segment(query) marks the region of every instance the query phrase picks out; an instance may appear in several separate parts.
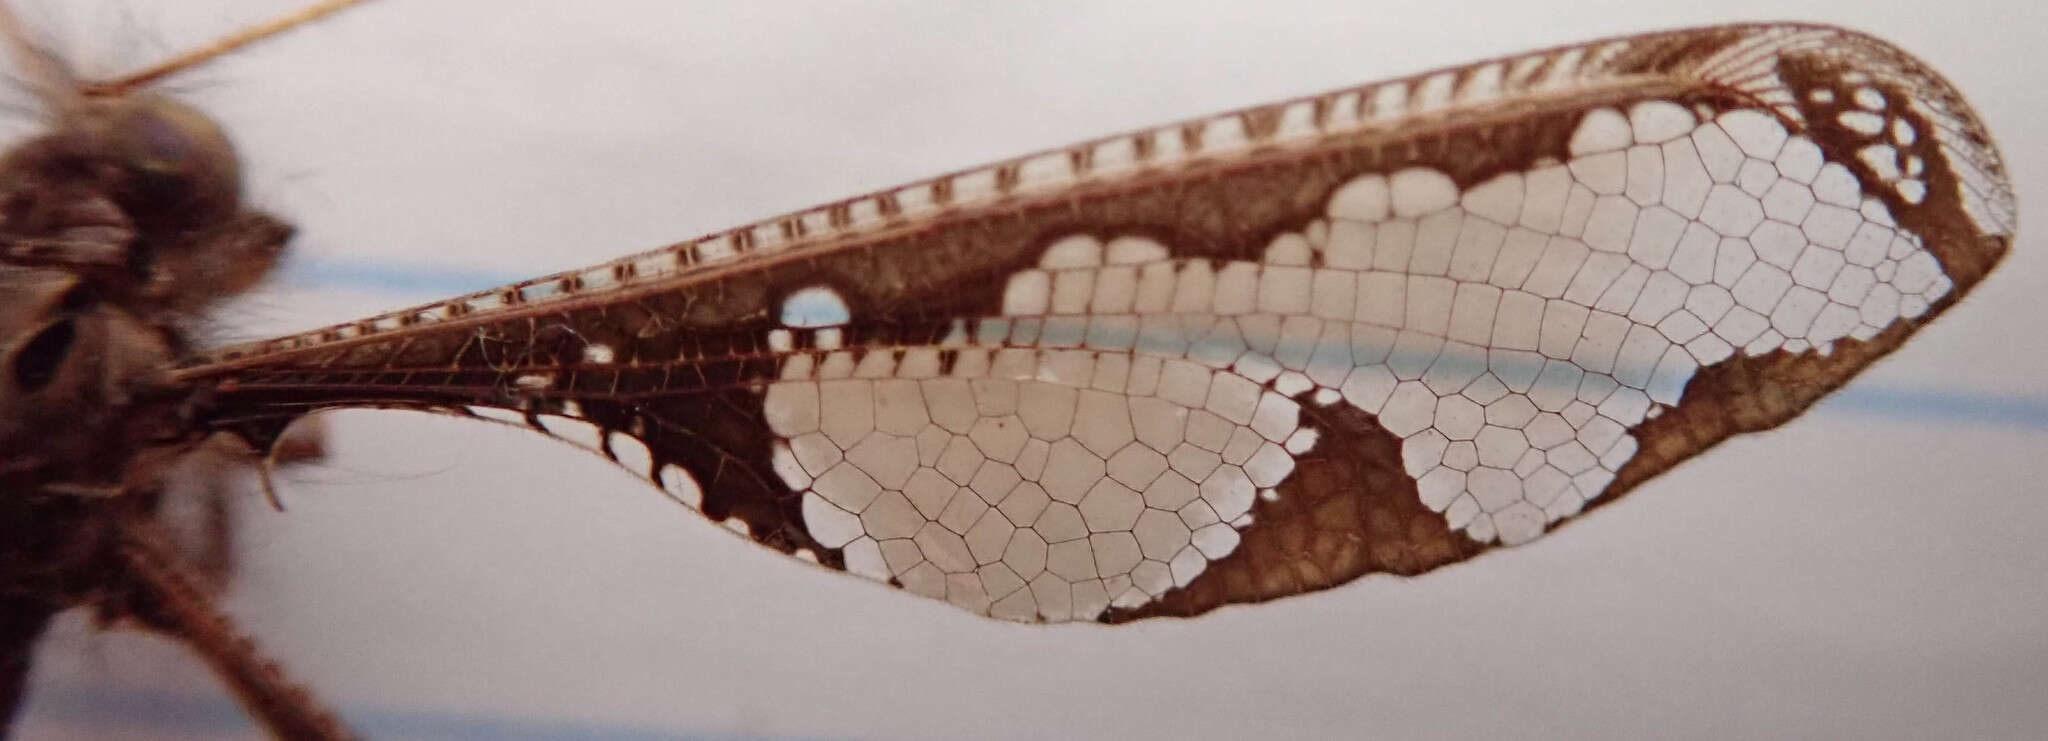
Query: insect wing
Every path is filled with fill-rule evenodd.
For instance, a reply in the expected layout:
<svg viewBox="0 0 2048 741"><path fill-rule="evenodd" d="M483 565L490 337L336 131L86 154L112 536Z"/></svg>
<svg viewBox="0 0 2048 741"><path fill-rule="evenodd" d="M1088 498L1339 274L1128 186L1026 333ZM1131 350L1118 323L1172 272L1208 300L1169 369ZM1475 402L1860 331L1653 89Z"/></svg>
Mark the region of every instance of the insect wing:
<svg viewBox="0 0 2048 741"><path fill-rule="evenodd" d="M1834 28L1777 25L1704 28L1554 49L1100 140L864 196L591 268L276 340L222 349L189 364L182 377L216 387L213 424L264 443L310 411L349 406L414 408L501 419L583 443L658 483L685 504L770 546L999 618L1054 621L1185 615L1332 586L1371 572L1418 574L1499 545L1527 542L1731 435L1782 424L1900 343L1974 285L2008 249L2014 228L2014 200L1999 157L1965 103L1936 75L1886 43Z"/></svg>

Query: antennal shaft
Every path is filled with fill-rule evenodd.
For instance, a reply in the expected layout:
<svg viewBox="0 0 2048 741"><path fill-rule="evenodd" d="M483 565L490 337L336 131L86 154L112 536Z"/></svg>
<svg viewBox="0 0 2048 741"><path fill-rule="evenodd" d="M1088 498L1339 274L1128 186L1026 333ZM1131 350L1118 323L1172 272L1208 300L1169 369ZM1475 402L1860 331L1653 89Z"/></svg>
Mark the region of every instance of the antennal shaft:
<svg viewBox="0 0 2048 741"><path fill-rule="evenodd" d="M364 0L324 0L300 10L258 25L251 26L153 66L110 80L83 85L84 94L90 96L110 96L121 95L217 57L231 53L255 43L368 1Z"/></svg>
<svg viewBox="0 0 2048 741"><path fill-rule="evenodd" d="M67 67L54 55L33 40L10 6L0 1L0 41L5 43L9 56L35 94L44 100L50 111L59 116L76 109L81 97L75 79Z"/></svg>

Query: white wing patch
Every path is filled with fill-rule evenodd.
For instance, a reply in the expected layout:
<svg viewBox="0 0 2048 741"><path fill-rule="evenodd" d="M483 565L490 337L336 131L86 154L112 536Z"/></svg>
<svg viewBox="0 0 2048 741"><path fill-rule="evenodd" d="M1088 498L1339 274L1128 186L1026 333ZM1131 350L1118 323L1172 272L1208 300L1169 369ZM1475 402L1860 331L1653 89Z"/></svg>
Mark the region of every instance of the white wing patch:
<svg viewBox="0 0 2048 741"><path fill-rule="evenodd" d="M860 369L848 352L833 353L816 369L800 366L767 390L770 428L785 440L776 450L779 476L804 494L804 521L822 545L844 549L848 570L879 579L894 578L913 591L996 616L1025 620L1090 619L1112 604L1135 606L1188 582L1235 547L1256 495L1285 479L1313 436L1299 426L1299 404L1242 376L1182 359L1086 349L962 347L951 372L939 374L935 356L912 351L901 361Z"/></svg>
<svg viewBox="0 0 2048 741"><path fill-rule="evenodd" d="M1273 240L1259 262L1177 257L1171 246L1136 237L1070 236L1048 245L1037 268L1011 275L997 316L972 321L943 346L860 354L817 341L821 354L794 356L763 397L780 479L802 495L806 527L823 546L843 549L847 569L982 613L1016 620L1092 620L1110 606L1137 607L1187 583L1234 549L1258 496L1271 497L1318 438L1301 420L1301 403L1354 405L1402 440L1401 455L1425 505L1478 542L1527 543L1601 494L1638 448L1630 429L1678 402L1694 371L1741 353L1826 352L1841 338L1869 339L1898 319L1917 317L1953 286L1932 255L1841 165L1767 113L1735 110L1705 122L1674 102L1589 112L1570 140L1571 159L1460 188L1445 174L1422 167L1360 177L1331 193L1324 217Z"/></svg>

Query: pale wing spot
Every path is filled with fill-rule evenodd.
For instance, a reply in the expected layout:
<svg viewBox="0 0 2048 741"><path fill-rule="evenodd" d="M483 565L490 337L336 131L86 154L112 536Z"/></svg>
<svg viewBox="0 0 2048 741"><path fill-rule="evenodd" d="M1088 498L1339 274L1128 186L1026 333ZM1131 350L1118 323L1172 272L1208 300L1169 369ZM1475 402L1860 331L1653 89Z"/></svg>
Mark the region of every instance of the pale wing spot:
<svg viewBox="0 0 2048 741"><path fill-rule="evenodd" d="M1031 616L1054 620L1092 617L1110 599L1141 605L1172 584L1182 584L1200 573L1200 565L1181 554L1193 550L1193 527L1185 521L1185 507L1198 503L1207 507L1207 524L1244 515L1258 491L1245 466L1270 484L1284 478L1293 465L1289 453L1262 438L1292 439L1302 453L1314 444L1295 423L1294 402L1225 381L1218 392L1201 396L1256 401L1240 423L1209 414L1194 436L1217 448L1236 449L1238 439L1255 443L1236 465L1181 442L1181 427L1193 411L1158 397L1095 396L1080 404L1034 481L1022 480L1019 472L965 451L981 446L1014 447L991 437L972 447L956 436L933 466L902 450L910 441L873 430L822 477L807 482L798 470L784 476L789 486L809 485L804 511L820 543L858 543L863 536L882 542L878 553L901 552L886 572L914 590L973 607L1006 604L1011 611L1038 604ZM1054 573L1087 597L1063 608L1048 588L1025 589L1020 583L1044 584L1041 572ZM982 598L954 600L994 577L1005 581ZM1083 440L1099 446L1123 442L1106 464ZM1134 439L1128 424L1134 418L1146 418L1147 442ZM1022 426L982 416L975 430ZM1235 376L1200 369L1204 386ZM1208 539L1215 558L1228 553L1214 532ZM1170 444L1178 463L1171 464L1158 446ZM1040 355L1041 367L1058 362L1056 352ZM918 466L906 477L895 458ZM1024 388L1057 386L1040 380ZM971 476L964 486L955 477Z"/></svg>
<svg viewBox="0 0 2048 741"><path fill-rule="evenodd" d="M692 476L680 466L671 464L662 467L659 476L659 483L666 493L680 502L694 509L700 508L702 501L702 491Z"/></svg>
<svg viewBox="0 0 2048 741"><path fill-rule="evenodd" d="M1630 108L1629 119L1635 143L1656 144L1677 139L1689 133L1695 128L1696 120L1687 108L1668 101L1645 101Z"/></svg>
<svg viewBox="0 0 2048 741"><path fill-rule="evenodd" d="M1395 173L1389 179L1390 198L1393 214L1397 217L1413 217L1429 214L1454 205L1459 195L1459 191L1449 177L1438 171L1426 168L1408 168Z"/></svg>
<svg viewBox="0 0 2048 741"><path fill-rule="evenodd" d="M1320 443L1300 404L1355 406L1400 441L1401 463L1424 505L1475 540L1524 543L1600 495L1639 448L1631 430L1679 402L1691 377L1736 352L1823 352L1842 337L1867 337L1935 302L1953 286L1935 261L1844 168L1764 111L1732 111L1704 121L1680 104L1651 101L1588 113L1572 136L1570 160L1497 176L1461 191L1445 173L1419 167L1355 178L1330 192L1323 219L1271 238L1256 261L1182 258L1173 245L1130 235L1070 235L1047 244L1037 267L1008 277L999 318L967 318L982 329L946 340L958 353L944 378L935 355L833 352L768 386L763 413L777 436L775 474L805 497L806 525L821 544L843 543L850 568L974 610L1016 619L1092 619L1111 606L1144 606L1233 552L1259 501L1284 499L1301 460Z"/></svg>
<svg viewBox="0 0 2048 741"><path fill-rule="evenodd" d="M1715 124L1727 134L1749 157L1761 160L1775 159L1787 139L1787 133L1782 124L1774 115L1753 109L1726 112L1716 120Z"/></svg>
<svg viewBox="0 0 2048 741"><path fill-rule="evenodd" d="M1387 178L1379 175L1370 175L1355 179L1342 186L1331 196L1326 211L1332 219L1360 222L1376 222L1386 220L1390 214L1391 202L1391 193Z"/></svg>
<svg viewBox="0 0 2048 741"><path fill-rule="evenodd" d="M1845 127L1868 136L1876 136L1883 131L1885 124L1885 119L1880 115L1864 111L1845 111L1837 115L1838 121Z"/></svg>
<svg viewBox="0 0 2048 741"><path fill-rule="evenodd" d="M475 417L501 423L525 427L527 423L525 414L516 410L494 407L470 406L463 408L467 413Z"/></svg>
<svg viewBox="0 0 2048 741"><path fill-rule="evenodd" d="M1911 146L1917 139L1917 132L1913 125L1904 119L1893 119L1890 131L1891 140L1899 146Z"/></svg>
<svg viewBox="0 0 2048 741"><path fill-rule="evenodd" d="M822 545L829 548L839 548L862 536L864 531L859 518L827 501L816 492L808 492L802 500L802 511L812 536Z"/></svg>
<svg viewBox="0 0 2048 741"><path fill-rule="evenodd" d="M1524 192L1524 176L1520 173L1506 173L1489 180L1467 191L1461 196L1460 204L1467 212L1503 225L1516 224L1523 210Z"/></svg>
<svg viewBox="0 0 2048 741"><path fill-rule="evenodd" d="M1803 184L1810 184L1825 162L1823 154L1817 144L1802 136L1788 141L1776 159L1776 166L1784 176Z"/></svg>
<svg viewBox="0 0 2048 741"><path fill-rule="evenodd" d="M1040 316L1050 312L1052 283L1051 274L1037 269L1017 272L1009 280L1005 289L1002 307L1003 314L1013 316Z"/></svg>
<svg viewBox="0 0 2048 741"><path fill-rule="evenodd" d="M1587 112L1581 120L1568 144L1569 151L1575 157L1623 149L1633 143L1630 120L1617 111L1606 107Z"/></svg>
<svg viewBox="0 0 2048 741"><path fill-rule="evenodd" d="M850 311L842 298L833 289L822 287L810 287L793 292L784 300L780 319L785 326L796 328L818 328L846 324L850 319Z"/></svg>
<svg viewBox="0 0 2048 741"><path fill-rule="evenodd" d="M538 415L538 419L542 430L548 434L588 450L597 451L601 450L603 431L596 425L584 420L558 415Z"/></svg>
<svg viewBox="0 0 2048 741"><path fill-rule="evenodd" d="M1100 266L1103 262L1103 245L1098 239L1087 235L1073 235L1054 242L1046 248L1040 262L1041 267L1050 270L1090 268Z"/></svg>
<svg viewBox="0 0 2048 741"><path fill-rule="evenodd" d="M860 537L842 548L848 572L871 579L884 580L888 578L889 572L877 541L869 537Z"/></svg>
<svg viewBox="0 0 2048 741"><path fill-rule="evenodd" d="M639 476L652 479L655 475L653 453L641 440L622 432L613 432L606 436L607 449L611 457L617 464Z"/></svg>
<svg viewBox="0 0 2048 741"><path fill-rule="evenodd" d="M1305 266L1309 265L1313 252L1313 245L1304 235L1295 233L1286 233L1276 237L1268 246L1263 256L1263 262L1272 265Z"/></svg>
<svg viewBox="0 0 2048 741"><path fill-rule="evenodd" d="M1815 197L1821 202L1847 208L1856 208L1861 206L1860 187L1854 175L1843 164L1830 162L1823 166L1814 183Z"/></svg>
<svg viewBox="0 0 2048 741"><path fill-rule="evenodd" d="M1918 180L1901 180L1898 184L1898 196L1915 205L1927 200L1927 184Z"/></svg>
<svg viewBox="0 0 2048 741"><path fill-rule="evenodd" d="M1106 246L1107 263L1114 265L1141 265L1169 260L1170 253L1165 246L1153 240L1139 237L1118 237L1110 241Z"/></svg>

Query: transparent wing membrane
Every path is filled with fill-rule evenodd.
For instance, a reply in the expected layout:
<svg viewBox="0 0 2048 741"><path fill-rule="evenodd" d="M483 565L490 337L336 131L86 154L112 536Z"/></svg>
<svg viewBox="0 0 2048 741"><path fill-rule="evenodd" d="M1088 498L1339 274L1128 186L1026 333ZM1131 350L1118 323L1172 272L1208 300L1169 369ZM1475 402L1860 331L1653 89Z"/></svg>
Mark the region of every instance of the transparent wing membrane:
<svg viewBox="0 0 2048 741"><path fill-rule="evenodd" d="M312 332L212 352L179 372L216 389L211 424L265 444L301 415L351 405L424 409L510 421L585 445L644 476L687 506L768 546L993 617L1027 621L1107 620L1194 613L1333 586L1372 572L1415 575L1498 546L1529 542L1731 435L1780 425L1900 343L1972 288L2008 249L2015 227L2012 189L1987 134L1947 83L1892 46L1851 32L1811 26L1734 26L1648 35L1539 52L1099 140L864 196L594 267Z"/></svg>

